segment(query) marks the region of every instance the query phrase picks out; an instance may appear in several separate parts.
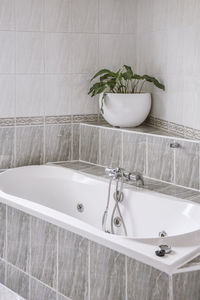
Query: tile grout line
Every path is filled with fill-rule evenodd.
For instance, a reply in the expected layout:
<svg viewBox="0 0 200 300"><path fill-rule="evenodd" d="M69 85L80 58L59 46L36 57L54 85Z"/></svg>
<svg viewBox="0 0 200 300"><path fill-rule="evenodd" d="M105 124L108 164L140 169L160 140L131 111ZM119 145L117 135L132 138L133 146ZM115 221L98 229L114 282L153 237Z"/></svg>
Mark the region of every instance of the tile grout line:
<svg viewBox="0 0 200 300"><path fill-rule="evenodd" d="M91 242L88 240L88 300L90 300L91 295L91 291L90 289L91 285L91 281L90 274L91 268L90 253Z"/></svg>
<svg viewBox="0 0 200 300"><path fill-rule="evenodd" d="M128 277L127 262L127 256L125 256L125 299L128 300Z"/></svg>
<svg viewBox="0 0 200 300"><path fill-rule="evenodd" d="M29 300L31 299L31 280L30 276L31 274L31 270L32 254L31 247L32 249L32 217L30 214L29 219L30 232L29 237L29 256L30 254L29 261L29 274L28 272L29 276Z"/></svg>
<svg viewBox="0 0 200 300"><path fill-rule="evenodd" d="M56 236L57 234L56 249L56 270L57 268L56 273L56 277L57 275L56 280L56 299L58 300L58 280L59 272L58 259L59 253L58 255L59 251L59 228L57 225L57 229Z"/></svg>
<svg viewBox="0 0 200 300"><path fill-rule="evenodd" d="M7 237L8 228L7 230L8 224L8 207L6 204L6 225L5 240L5 261L7 262L8 257L7 256L7 246L8 236ZM7 265L5 262L5 279L4 277L5 281L6 286L7 284Z"/></svg>

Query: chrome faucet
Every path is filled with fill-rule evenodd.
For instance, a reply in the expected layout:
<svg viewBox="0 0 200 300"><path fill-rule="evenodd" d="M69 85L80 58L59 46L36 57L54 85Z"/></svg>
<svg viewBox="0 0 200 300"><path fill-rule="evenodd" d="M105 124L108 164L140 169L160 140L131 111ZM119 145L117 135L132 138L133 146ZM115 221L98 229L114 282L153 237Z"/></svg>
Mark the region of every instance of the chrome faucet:
<svg viewBox="0 0 200 300"><path fill-rule="evenodd" d="M139 186L143 186L144 184L144 182L142 174L138 172L129 172L121 168L117 167L118 168L106 168L105 171L108 176L114 178L112 179L116 180L123 177L126 181L129 181L136 182L136 185Z"/></svg>

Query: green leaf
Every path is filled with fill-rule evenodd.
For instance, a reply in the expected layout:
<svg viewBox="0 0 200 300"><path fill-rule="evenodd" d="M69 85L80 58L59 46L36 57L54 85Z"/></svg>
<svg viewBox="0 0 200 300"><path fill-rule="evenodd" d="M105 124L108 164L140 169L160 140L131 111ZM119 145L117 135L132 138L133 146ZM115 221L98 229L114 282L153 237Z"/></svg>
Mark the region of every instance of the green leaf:
<svg viewBox="0 0 200 300"><path fill-rule="evenodd" d="M103 74L107 73L111 73L111 71L107 69L103 69L99 71L92 77L91 81L95 79L97 77Z"/></svg>
<svg viewBox="0 0 200 300"><path fill-rule="evenodd" d="M157 87L163 90L164 91L165 90L165 86L158 81L155 77L152 77L148 75L143 75L144 79L149 82L151 82Z"/></svg>

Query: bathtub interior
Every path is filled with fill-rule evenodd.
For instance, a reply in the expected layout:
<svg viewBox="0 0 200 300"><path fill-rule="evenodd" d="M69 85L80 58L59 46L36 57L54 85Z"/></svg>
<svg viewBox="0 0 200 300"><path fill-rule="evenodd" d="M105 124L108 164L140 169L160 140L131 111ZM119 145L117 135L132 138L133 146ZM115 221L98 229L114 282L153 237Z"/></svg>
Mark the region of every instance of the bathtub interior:
<svg viewBox="0 0 200 300"><path fill-rule="evenodd" d="M45 207L48 207L80 220L102 230L102 217L107 203L108 187L108 181L105 179L100 179L94 176L82 174L82 173L59 166L46 165L44 166L35 166L23 167L12 169L0 174L0 189L4 194L10 195L38 203ZM157 238L160 231L165 230L169 236L176 236L196 231L200 229L200 221L199 217L200 209L200 205L187 201L182 201L173 197L164 196L158 193L143 190L135 187L129 188L124 188L124 199L122 203L118 203L127 229L127 236L130 238ZM111 232L110 221L115 202L112 195L115 191L115 183L113 183L111 190L111 199L107 221L107 230ZM114 233L118 235L124 235L123 226L114 228ZM83 212L78 211L77 207L80 203L83 207Z"/></svg>

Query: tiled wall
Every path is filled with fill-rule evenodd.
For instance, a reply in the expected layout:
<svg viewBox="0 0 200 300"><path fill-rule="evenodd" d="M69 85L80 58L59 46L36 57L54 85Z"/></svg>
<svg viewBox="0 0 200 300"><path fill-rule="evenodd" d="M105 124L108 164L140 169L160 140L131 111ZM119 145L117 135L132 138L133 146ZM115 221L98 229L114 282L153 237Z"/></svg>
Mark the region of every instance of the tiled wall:
<svg viewBox="0 0 200 300"><path fill-rule="evenodd" d="M199 190L200 186L200 142L166 136L161 136L153 134L148 134L129 130L117 129L106 127L82 124L81 123L80 132L80 160L100 165L113 167L120 166L130 171L138 171L148 177ZM180 145L179 148L174 149L170 147L170 144L176 142Z"/></svg>
<svg viewBox="0 0 200 300"><path fill-rule="evenodd" d="M72 123L50 124L42 123L41 125L35 126L27 126L5 127L0 128L0 140L3 140L0 144L0 169L4 169L12 167L24 166L25 165L42 164L47 162L58 161L77 160L79 154L77 149L79 137L79 124Z"/></svg>
<svg viewBox="0 0 200 300"><path fill-rule="evenodd" d="M73 121L77 122L81 118L77 116L85 114L93 115L98 113L98 103L87 95L92 75L100 68L113 66L117 67L125 62L131 65L135 54L135 37L136 31L134 13L134 1L124 0L123 11L120 1L114 2L102 0L0 0L0 127L5 127L0 129L0 169L10 167L43 162L51 160L59 160L74 159L72 141L74 136L68 124ZM110 15L111 11L115 12L111 19ZM24 125L31 125L25 129ZM120 25L118 23L120 12Z"/></svg>
<svg viewBox="0 0 200 300"><path fill-rule="evenodd" d="M157 89L153 89L153 104L152 115L158 118L184 125L193 128L200 129L200 120L199 116L200 106L200 67L200 37L198 33L200 24L200 4L199 0L168 0L164 1L160 0L137 0L138 12L137 16L138 20L137 24L138 28L137 43L137 71L141 73L148 73L156 76L163 81L166 87L166 93Z"/></svg>
<svg viewBox="0 0 200 300"><path fill-rule="evenodd" d="M135 36L136 30L134 14L134 1L124 0L123 7L120 2L110 1L100 0L0 0L0 93L1 97L0 108L0 118L54 115L89 114L97 113L97 101L92 101L87 94L90 83L89 79L100 67L118 66L123 63L132 64L135 53ZM110 17L110 11L116 12L114 16ZM120 12L120 22L118 25L118 16Z"/></svg>

